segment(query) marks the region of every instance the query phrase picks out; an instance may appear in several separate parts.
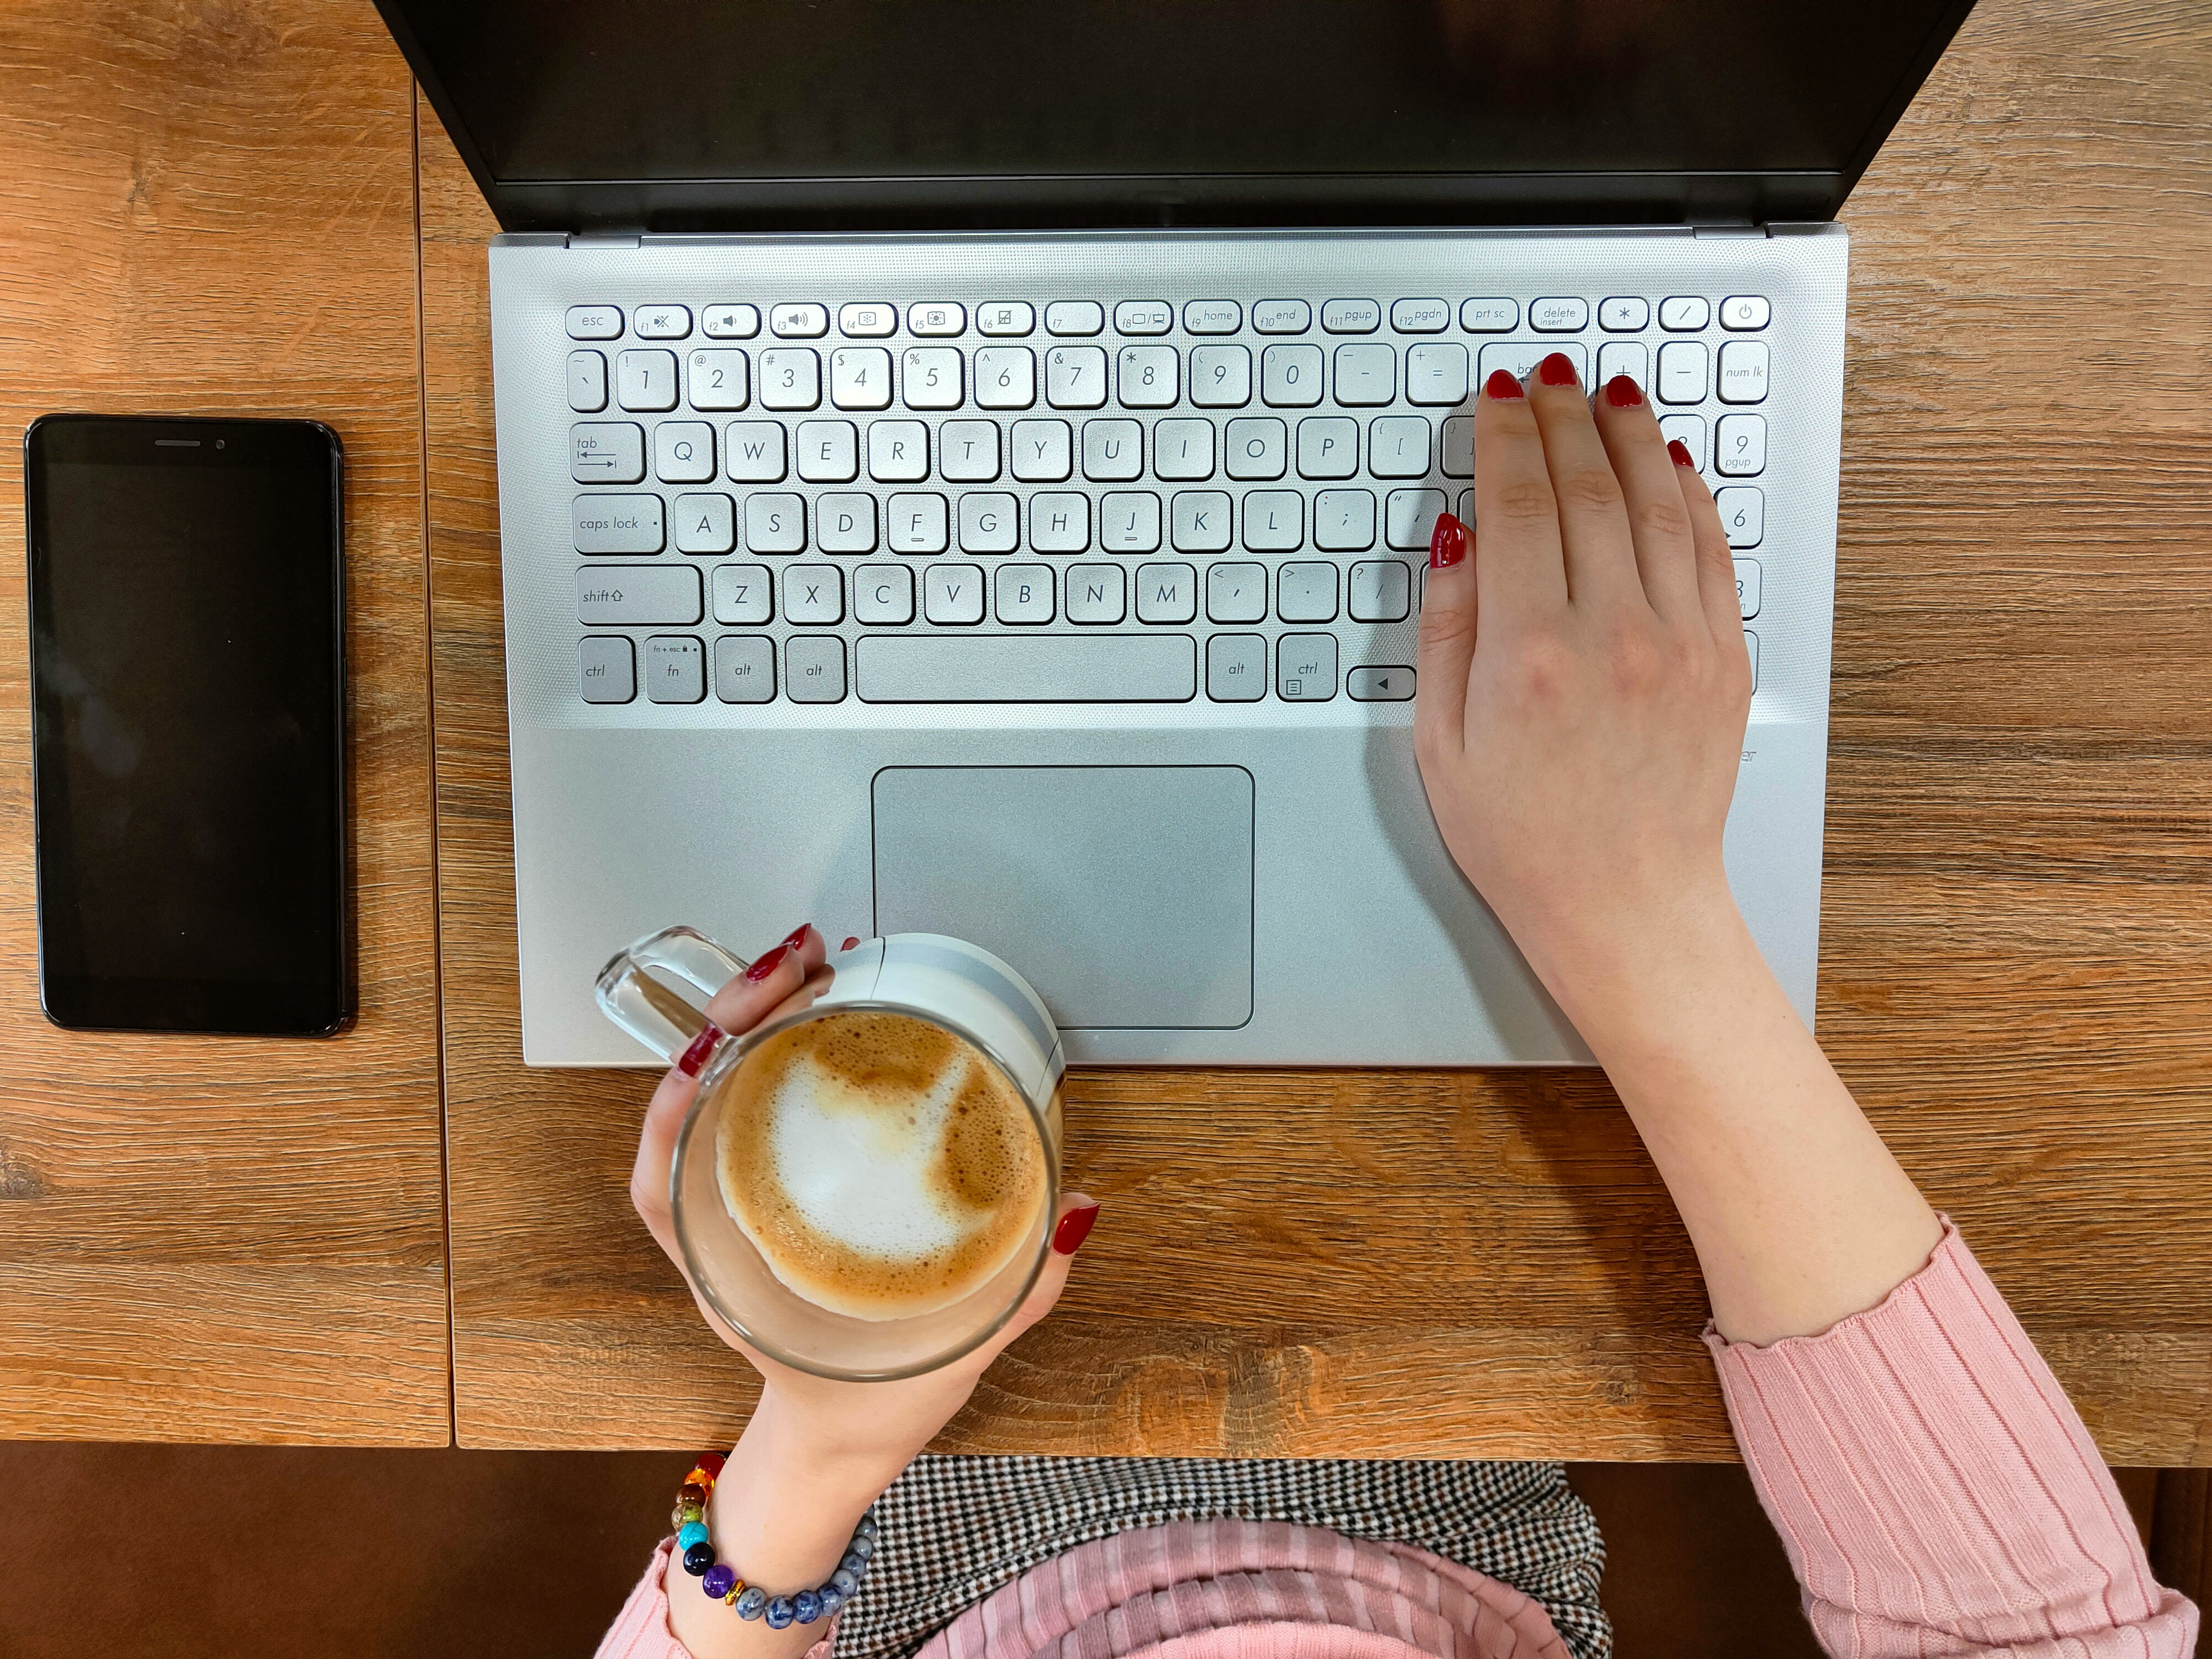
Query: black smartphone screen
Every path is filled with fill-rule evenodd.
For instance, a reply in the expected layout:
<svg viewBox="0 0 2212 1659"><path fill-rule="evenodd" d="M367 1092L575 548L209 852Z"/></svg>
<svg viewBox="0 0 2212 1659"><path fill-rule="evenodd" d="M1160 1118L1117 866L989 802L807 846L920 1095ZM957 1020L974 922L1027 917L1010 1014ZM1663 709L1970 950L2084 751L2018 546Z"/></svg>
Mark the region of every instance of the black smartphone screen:
<svg viewBox="0 0 2212 1659"><path fill-rule="evenodd" d="M26 434L38 906L42 1000L49 1018L65 1027L303 1035L335 1030L351 1012L345 842L341 454L335 434L315 422L52 416Z"/></svg>

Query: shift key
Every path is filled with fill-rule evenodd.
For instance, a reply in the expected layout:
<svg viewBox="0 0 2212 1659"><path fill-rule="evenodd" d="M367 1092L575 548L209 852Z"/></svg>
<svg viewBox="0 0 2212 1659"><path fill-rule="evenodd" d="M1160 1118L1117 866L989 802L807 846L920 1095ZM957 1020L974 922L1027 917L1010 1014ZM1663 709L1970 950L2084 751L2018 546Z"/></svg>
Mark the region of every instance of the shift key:
<svg viewBox="0 0 2212 1659"><path fill-rule="evenodd" d="M702 586L699 570L690 566L638 566L599 564L576 571L579 622L592 626L695 625L702 617Z"/></svg>

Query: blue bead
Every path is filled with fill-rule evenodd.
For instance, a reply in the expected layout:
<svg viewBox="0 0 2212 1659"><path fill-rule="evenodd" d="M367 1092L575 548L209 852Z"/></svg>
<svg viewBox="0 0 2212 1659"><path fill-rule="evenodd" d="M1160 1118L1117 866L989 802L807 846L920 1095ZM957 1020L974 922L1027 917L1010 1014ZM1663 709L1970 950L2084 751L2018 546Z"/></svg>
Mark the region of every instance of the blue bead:
<svg viewBox="0 0 2212 1659"><path fill-rule="evenodd" d="M702 1575L715 1564L715 1554L710 1543L700 1542L691 1545L684 1550L682 1559L685 1571L695 1577Z"/></svg>
<svg viewBox="0 0 2212 1659"><path fill-rule="evenodd" d="M844 1604L845 1599L844 1594L834 1588L826 1587L818 1592L822 1616L827 1618L835 1616Z"/></svg>
<svg viewBox="0 0 2212 1659"><path fill-rule="evenodd" d="M878 1537L879 1533L879 1525L872 1515L863 1517L856 1530L857 1535L872 1540Z"/></svg>
<svg viewBox="0 0 2212 1659"><path fill-rule="evenodd" d="M849 1595L858 1588L859 1577L841 1565L831 1576L829 1582L830 1587L842 1595Z"/></svg>
<svg viewBox="0 0 2212 1659"><path fill-rule="evenodd" d="M855 1554L848 1553L841 1561L838 1571L851 1573L856 1581L866 1573L867 1563L865 1559Z"/></svg>
<svg viewBox="0 0 2212 1659"><path fill-rule="evenodd" d="M770 1600L767 1604L765 1614L767 1623L771 1629L783 1630L793 1622L794 1610L791 1598L779 1596Z"/></svg>
<svg viewBox="0 0 2212 1659"><path fill-rule="evenodd" d="M702 1580L702 1589L708 1597L718 1600L726 1598L738 1582L734 1570L726 1564L718 1564L705 1574Z"/></svg>
<svg viewBox="0 0 2212 1659"><path fill-rule="evenodd" d="M702 1522L687 1522L676 1534L678 1550L688 1551L692 1546L708 1540L708 1529Z"/></svg>
<svg viewBox="0 0 2212 1659"><path fill-rule="evenodd" d="M765 1609L768 1599L765 1592L757 1586L747 1589L740 1594L734 1604L735 1610L740 1618L749 1620L760 1619Z"/></svg>
<svg viewBox="0 0 2212 1659"><path fill-rule="evenodd" d="M872 1557L876 1547L873 1538L857 1534L848 1547L848 1553L857 1555L865 1561Z"/></svg>
<svg viewBox="0 0 2212 1659"><path fill-rule="evenodd" d="M808 1625L816 1621L821 1615L820 1600L817 1592L812 1590L802 1590L792 1597L795 1620L801 1625Z"/></svg>

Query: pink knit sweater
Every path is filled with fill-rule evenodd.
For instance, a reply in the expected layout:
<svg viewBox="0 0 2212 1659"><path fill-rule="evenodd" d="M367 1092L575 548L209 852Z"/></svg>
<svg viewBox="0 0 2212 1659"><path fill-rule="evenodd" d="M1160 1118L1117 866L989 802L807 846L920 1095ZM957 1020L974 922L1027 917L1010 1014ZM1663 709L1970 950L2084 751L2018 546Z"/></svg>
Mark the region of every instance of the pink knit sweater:
<svg viewBox="0 0 2212 1659"><path fill-rule="evenodd" d="M1738 1443L1803 1589L1806 1611L1824 1648L1846 1658L2186 1659L2195 1647L2197 1607L2154 1582L2130 1515L2082 1424L2008 1308L1948 1221L1929 1264L1877 1306L1820 1334L1753 1348L1708 1334ZM1411 1547L1355 1540L1315 1528L1227 1521L1146 1528L1068 1550L969 1608L926 1644L919 1659L1566 1659L1566 1648L1540 1604L1485 1575ZM689 1659L668 1629L662 1578L669 1547L665 1541L599 1650L599 1659ZM806 1659L830 1659L827 1637Z"/></svg>

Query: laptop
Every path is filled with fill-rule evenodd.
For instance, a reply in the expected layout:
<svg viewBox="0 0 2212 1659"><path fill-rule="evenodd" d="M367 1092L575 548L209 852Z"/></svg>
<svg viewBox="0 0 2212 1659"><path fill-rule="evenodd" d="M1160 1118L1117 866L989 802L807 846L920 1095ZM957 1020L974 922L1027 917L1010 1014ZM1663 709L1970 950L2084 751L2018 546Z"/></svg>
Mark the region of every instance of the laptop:
<svg viewBox="0 0 2212 1659"><path fill-rule="evenodd" d="M379 0L385 18L504 228L489 252L524 1053L532 1066L635 1064L640 1054L594 1010L594 975L627 942L680 921L749 952L811 919L830 937L925 930L974 940L1033 981L1079 1062L1402 1066L1587 1063L1590 1055L1439 842L1412 755L1414 644L1431 526L1443 509L1471 520L1470 389L1563 350L1589 384L1631 374L1715 486L1732 544L1757 680L1725 851L1733 886L1766 957L1808 1020L1815 990L1847 265L1839 205L1965 16L1967 0L1877 0L1851 8L1555 0L1488 8L1454 0L763 0L684 9L537 0Z"/></svg>

